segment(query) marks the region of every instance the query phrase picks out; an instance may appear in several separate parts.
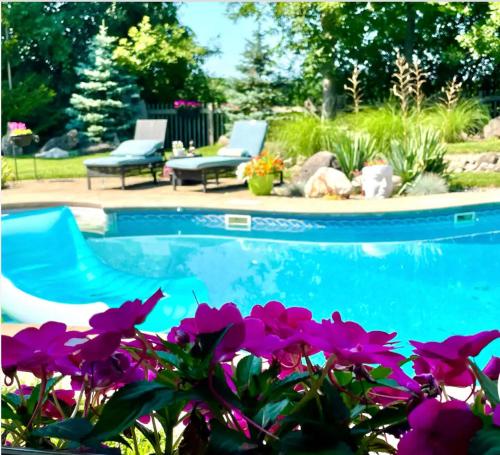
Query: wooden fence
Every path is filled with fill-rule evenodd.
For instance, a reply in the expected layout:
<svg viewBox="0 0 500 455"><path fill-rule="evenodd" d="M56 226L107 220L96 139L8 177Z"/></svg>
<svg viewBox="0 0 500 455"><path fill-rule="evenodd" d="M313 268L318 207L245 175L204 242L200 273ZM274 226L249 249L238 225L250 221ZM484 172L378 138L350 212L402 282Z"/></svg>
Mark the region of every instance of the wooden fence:
<svg viewBox="0 0 500 455"><path fill-rule="evenodd" d="M146 106L148 118L153 119L168 119L166 142L166 147L170 149L172 141L181 140L187 148L192 139L196 148L214 144L221 135L225 133L224 127L225 117L223 112L215 108L210 104L194 110L188 110L176 109L170 104L149 104Z"/></svg>

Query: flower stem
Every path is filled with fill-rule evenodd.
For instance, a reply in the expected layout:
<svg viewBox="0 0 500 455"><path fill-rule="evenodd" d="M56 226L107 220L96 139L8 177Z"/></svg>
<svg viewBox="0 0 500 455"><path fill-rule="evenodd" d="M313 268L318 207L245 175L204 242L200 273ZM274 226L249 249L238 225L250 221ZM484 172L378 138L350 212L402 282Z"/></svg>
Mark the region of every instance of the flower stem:
<svg viewBox="0 0 500 455"><path fill-rule="evenodd" d="M131 428L133 443L135 455L140 455L137 439L136 430L135 426L132 426Z"/></svg>
<svg viewBox="0 0 500 455"><path fill-rule="evenodd" d="M36 419L38 414L41 410L43 403L46 390L47 382L47 377L44 371L42 375L41 381L38 399L36 406L30 419L27 425L27 429L30 429Z"/></svg>

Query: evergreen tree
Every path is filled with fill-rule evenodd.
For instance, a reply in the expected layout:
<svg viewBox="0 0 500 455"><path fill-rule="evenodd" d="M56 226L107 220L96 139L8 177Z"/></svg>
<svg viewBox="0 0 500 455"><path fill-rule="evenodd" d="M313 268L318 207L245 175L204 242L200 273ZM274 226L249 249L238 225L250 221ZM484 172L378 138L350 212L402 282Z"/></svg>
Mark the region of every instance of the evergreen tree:
<svg viewBox="0 0 500 455"><path fill-rule="evenodd" d="M92 44L89 56L88 63L77 68L77 72L82 81L76 84L77 92L73 93L70 99L71 106L67 111L72 119L67 127L82 130L92 142L108 141L113 140L116 136L123 137L131 128L135 120L135 112L131 105L133 99L139 97L139 91L134 78L125 72L118 64L113 57L116 38L108 36L106 26L102 24Z"/></svg>
<svg viewBox="0 0 500 455"><path fill-rule="evenodd" d="M230 102L239 107L240 111L246 118L250 117L255 118L264 118L271 113L271 108L276 102L276 93L273 87L273 69L275 64L272 58L272 50L264 41L264 35L259 25L251 40L247 40L246 46L242 55L243 59L237 69L243 74L243 78L235 82L235 86L236 92L230 96Z"/></svg>

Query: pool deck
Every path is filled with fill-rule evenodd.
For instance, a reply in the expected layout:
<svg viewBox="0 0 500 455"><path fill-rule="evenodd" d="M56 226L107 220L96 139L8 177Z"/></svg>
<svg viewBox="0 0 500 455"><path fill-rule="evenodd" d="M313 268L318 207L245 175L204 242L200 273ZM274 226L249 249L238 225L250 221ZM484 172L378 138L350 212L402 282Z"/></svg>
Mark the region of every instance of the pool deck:
<svg viewBox="0 0 500 455"><path fill-rule="evenodd" d="M224 184L218 187L210 184L208 193L203 193L200 185L181 186L175 191L166 181L160 181L158 185L151 184L140 177L129 177L126 190L119 189L119 178L93 179L93 189L88 191L85 179L46 180L13 182L10 187L2 191L2 207L8 209L60 205L91 207L107 209L128 208L178 208L176 207L291 213L372 213L409 211L434 209L500 202L500 188L425 196L399 197L388 199L367 200L359 198L345 200L323 199L291 198L273 196L261 197L253 196L233 179L222 179Z"/></svg>

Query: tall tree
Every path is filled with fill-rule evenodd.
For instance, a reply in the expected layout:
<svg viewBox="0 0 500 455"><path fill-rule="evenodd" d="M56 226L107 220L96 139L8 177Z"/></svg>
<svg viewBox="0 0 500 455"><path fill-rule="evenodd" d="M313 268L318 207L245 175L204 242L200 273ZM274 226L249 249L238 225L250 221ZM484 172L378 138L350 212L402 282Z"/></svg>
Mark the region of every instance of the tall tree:
<svg viewBox="0 0 500 455"><path fill-rule="evenodd" d="M139 24L130 28L128 32L128 37L120 40L115 55L119 62L137 76L141 86L144 87L144 97L151 101L171 101L183 97L195 97L203 102L203 94L208 95L207 91L208 81L201 68L201 63L209 50L196 44L193 34L188 28L173 24L161 24L153 25L149 17L145 15Z"/></svg>
<svg viewBox="0 0 500 455"><path fill-rule="evenodd" d="M32 90L36 89L39 94L57 93L50 105L51 116L44 115L48 100L37 97L41 102L39 110L33 103L31 111L23 114L31 116L30 125L38 132L60 130L65 123L64 110L78 80L76 69L87 52L88 47L99 28L102 18L106 21L113 36L124 37L131 26L139 21L146 13L152 17L152 24L163 23L177 24L177 4L165 2L116 2L112 3L102 2L1 2L2 20L2 96L3 112L20 112L19 106L26 106ZM4 92L9 89L9 77L6 64L7 60L10 64L13 85L16 90L15 97ZM25 98L20 105L11 104L20 98ZM33 74L39 83L34 83Z"/></svg>
<svg viewBox="0 0 500 455"><path fill-rule="evenodd" d="M80 66L77 71L82 80L77 85L78 92L74 93L70 99L71 108L68 109L68 113L72 119L69 126L83 130L90 140L95 142L113 140L115 135L122 136L131 128L134 120L134 110L131 106L133 97L139 98L139 91L133 78L125 73L113 57L114 45L116 38L108 35L106 26L102 24L92 44L88 64Z"/></svg>
<svg viewBox="0 0 500 455"><path fill-rule="evenodd" d="M356 2L342 3L336 2L276 3L267 5L267 10L278 23L283 39L283 46L303 57L302 72L305 81L315 82L316 92L312 94L319 99L322 85L328 89L324 91L326 96L328 92L339 93L354 64L359 64L364 70L368 99L374 100L386 98L389 92L391 71L396 52L399 48L410 60L415 54L420 58L422 66L431 72L427 89L435 92L456 74L464 81L464 89L475 90L495 78L495 64L484 65L485 60L494 58L492 54L481 56L479 60L474 60L469 50L459 44L458 37L488 21L489 4L483 3L420 3L374 2L366 3ZM236 16L262 15L263 7L259 4L246 3L237 7Z"/></svg>
<svg viewBox="0 0 500 455"><path fill-rule="evenodd" d="M271 48L264 41L265 36L262 31L259 23L258 27L253 34L251 39L247 40L245 49L242 55L242 60L237 69L241 72L243 77L235 81L236 92L234 93L231 101L238 106L241 112L247 116L260 117L264 117L269 114L271 106L274 104L276 97L273 87L273 73L274 63Z"/></svg>

